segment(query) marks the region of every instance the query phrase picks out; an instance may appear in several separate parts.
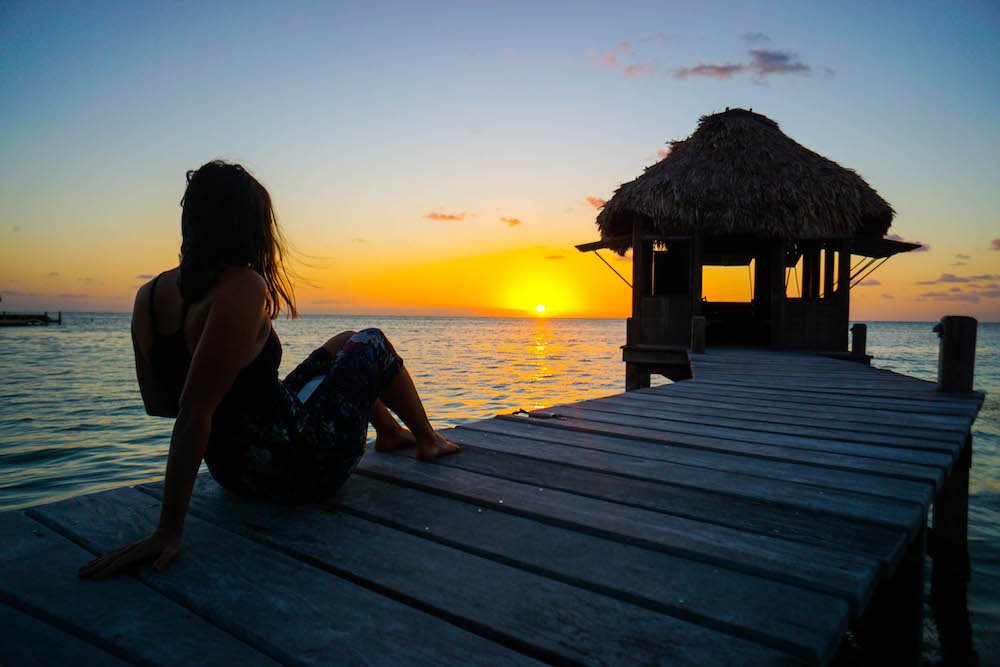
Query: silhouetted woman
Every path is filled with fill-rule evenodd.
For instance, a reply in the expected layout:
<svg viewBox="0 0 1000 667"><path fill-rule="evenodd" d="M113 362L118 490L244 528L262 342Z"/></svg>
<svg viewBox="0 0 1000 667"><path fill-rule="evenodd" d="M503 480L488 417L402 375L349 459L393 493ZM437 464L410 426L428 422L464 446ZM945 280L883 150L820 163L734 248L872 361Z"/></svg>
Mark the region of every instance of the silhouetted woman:
<svg viewBox="0 0 1000 667"><path fill-rule="evenodd" d="M203 458L216 481L236 493L282 501L310 501L333 495L347 479L364 453L368 421L376 427L376 450L390 450L413 445L418 459L431 460L459 449L432 429L411 379L391 344L377 328L339 334L317 349L282 382L277 377L282 348L271 323L282 308L297 316L293 288L283 263L283 242L266 189L241 166L215 160L190 173L183 201L180 266L163 273L139 289L134 303L132 330L137 378L147 413L176 419L171 437L159 525L151 536L95 559L80 569L81 577L103 578L129 565L154 558L158 571L174 560L181 546L183 524L197 473ZM400 427L385 406L396 412L410 430Z"/></svg>

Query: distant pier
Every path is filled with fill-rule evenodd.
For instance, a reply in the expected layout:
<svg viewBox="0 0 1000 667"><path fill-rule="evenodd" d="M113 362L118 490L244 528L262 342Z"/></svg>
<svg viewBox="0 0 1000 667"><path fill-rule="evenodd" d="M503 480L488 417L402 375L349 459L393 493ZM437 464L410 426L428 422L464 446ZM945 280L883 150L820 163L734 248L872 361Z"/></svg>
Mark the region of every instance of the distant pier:
<svg viewBox="0 0 1000 667"><path fill-rule="evenodd" d="M40 313L27 313L2 311L0 314L0 327L33 326L52 324L62 325L62 313L58 312L56 317L52 317L48 312Z"/></svg>

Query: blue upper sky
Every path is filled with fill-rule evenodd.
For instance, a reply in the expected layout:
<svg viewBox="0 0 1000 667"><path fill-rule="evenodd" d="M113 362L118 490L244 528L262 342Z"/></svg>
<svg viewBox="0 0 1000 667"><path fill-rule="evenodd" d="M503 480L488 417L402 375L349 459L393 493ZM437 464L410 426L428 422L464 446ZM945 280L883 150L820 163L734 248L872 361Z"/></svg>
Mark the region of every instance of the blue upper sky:
<svg viewBox="0 0 1000 667"><path fill-rule="evenodd" d="M887 264L882 282L914 303L933 290L908 286L947 273L1000 274L1000 254L989 247L1000 235L1000 128L1000 9L996 3L658 3L159 3L4 3L0 14L0 291L45 293L35 274L60 272L102 283L106 299L125 284L106 264L121 263L121 276L147 272L150 257L169 262L176 254L177 206L185 170L218 156L242 160L270 187L292 238L321 255L342 256L344 245L361 238L391 260L394 244L431 256L529 244L567 246L596 237L587 197L609 198L618 184L637 176L669 139L687 137L703 114L741 105L770 116L798 142L860 172L899 212L893 232L928 244L932 251ZM961 292L963 305L997 320L1000 304L981 293ZM421 222L431 212L465 217L475 223L429 228ZM523 220L516 237L503 225L485 224L503 218ZM38 269L43 251L64 269ZM150 239L163 247L150 255Z"/></svg>

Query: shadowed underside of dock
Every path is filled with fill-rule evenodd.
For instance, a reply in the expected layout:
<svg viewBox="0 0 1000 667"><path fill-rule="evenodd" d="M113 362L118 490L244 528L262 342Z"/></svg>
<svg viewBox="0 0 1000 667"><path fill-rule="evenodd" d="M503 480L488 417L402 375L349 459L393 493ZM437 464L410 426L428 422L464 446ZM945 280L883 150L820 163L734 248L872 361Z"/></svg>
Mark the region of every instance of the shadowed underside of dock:
<svg viewBox="0 0 1000 667"><path fill-rule="evenodd" d="M914 540L921 540L929 506L954 466L983 397L943 395L930 383L846 361L789 352L715 350L695 357L695 380L547 409L555 418L509 416L472 423L446 432L464 451L432 465L415 462L410 455L369 454L336 498L321 506L283 507L232 497L206 477L199 478L186 527L185 552L165 573L155 574L149 566L105 582L78 581L75 568L94 555L149 533L158 521L160 485L124 488L0 515L0 662L13 665L33 659L70 664L530 664L533 660L558 663L744 665L826 664L832 657L846 629L866 610L877 588L894 574Z"/></svg>

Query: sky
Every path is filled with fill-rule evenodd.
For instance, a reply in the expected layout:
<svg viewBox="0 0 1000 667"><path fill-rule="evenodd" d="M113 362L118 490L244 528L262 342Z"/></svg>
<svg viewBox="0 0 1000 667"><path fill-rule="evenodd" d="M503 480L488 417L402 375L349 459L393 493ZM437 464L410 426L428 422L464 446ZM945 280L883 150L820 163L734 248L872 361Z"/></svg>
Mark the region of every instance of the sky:
<svg viewBox="0 0 1000 667"><path fill-rule="evenodd" d="M296 251L300 309L305 313L532 316L542 304L548 316L627 317L631 290L595 256L576 252L574 245L597 240L596 206L659 159L671 140L690 136L702 115L741 106L769 116L797 142L861 174L898 212L890 233L926 245L924 250L893 258L851 294L853 320L934 320L947 313L1000 322L1000 8L996 3L760 2L660 2L89 3L0 2L0 308L12 310L129 310L138 285L177 263L184 172L217 157L241 162L269 189L286 235ZM705 275L706 293L723 298L747 291L745 273L716 272ZM628 278L631 264L606 252L605 258Z"/></svg>

